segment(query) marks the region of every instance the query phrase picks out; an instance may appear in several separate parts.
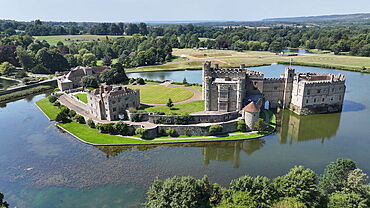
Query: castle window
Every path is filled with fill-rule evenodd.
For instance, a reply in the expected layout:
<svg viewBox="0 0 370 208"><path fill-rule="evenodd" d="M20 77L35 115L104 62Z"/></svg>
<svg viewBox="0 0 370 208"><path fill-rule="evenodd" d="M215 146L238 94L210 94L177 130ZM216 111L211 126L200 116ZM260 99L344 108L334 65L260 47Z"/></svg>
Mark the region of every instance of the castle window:
<svg viewBox="0 0 370 208"><path fill-rule="evenodd" d="M322 98L322 102L326 101L325 100L325 98Z"/></svg>
<svg viewBox="0 0 370 208"><path fill-rule="evenodd" d="M308 103L308 99L306 99L306 103Z"/></svg>
<svg viewBox="0 0 370 208"><path fill-rule="evenodd" d="M275 86L274 89L275 90L277 90L279 88Z"/></svg>
<svg viewBox="0 0 370 208"><path fill-rule="evenodd" d="M316 98L314 98L314 103L316 103Z"/></svg>
<svg viewBox="0 0 370 208"><path fill-rule="evenodd" d="M331 101L333 101L333 97L331 97Z"/></svg>
<svg viewBox="0 0 370 208"><path fill-rule="evenodd" d="M310 90L307 90L307 95L310 95Z"/></svg>
<svg viewBox="0 0 370 208"><path fill-rule="evenodd" d="M332 88L332 92L334 92L334 88Z"/></svg>
<svg viewBox="0 0 370 208"><path fill-rule="evenodd" d="M113 112L116 112L116 108L113 108Z"/></svg>
<svg viewBox="0 0 370 208"><path fill-rule="evenodd" d="M317 93L321 93L321 90L319 89L318 88Z"/></svg>

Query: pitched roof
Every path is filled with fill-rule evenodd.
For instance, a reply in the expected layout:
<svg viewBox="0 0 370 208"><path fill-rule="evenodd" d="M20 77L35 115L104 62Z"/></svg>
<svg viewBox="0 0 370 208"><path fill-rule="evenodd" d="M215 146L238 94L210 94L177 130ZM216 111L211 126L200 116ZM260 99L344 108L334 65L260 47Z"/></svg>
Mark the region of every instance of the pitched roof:
<svg viewBox="0 0 370 208"><path fill-rule="evenodd" d="M255 112L259 112L259 109L253 101L251 102L246 106L243 108L243 111L255 113Z"/></svg>

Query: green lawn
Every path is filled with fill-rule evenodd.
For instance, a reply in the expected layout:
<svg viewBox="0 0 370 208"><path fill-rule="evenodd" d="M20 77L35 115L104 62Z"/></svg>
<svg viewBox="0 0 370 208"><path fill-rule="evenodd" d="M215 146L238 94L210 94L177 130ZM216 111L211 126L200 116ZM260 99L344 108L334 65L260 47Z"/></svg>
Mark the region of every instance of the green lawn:
<svg viewBox="0 0 370 208"><path fill-rule="evenodd" d="M74 94L74 96L84 103L88 103L87 98L87 94L85 93L76 93L78 94Z"/></svg>
<svg viewBox="0 0 370 208"><path fill-rule="evenodd" d="M36 102L36 104L46 115L50 120L55 120L55 119L57 115L60 111L60 109L49 102L48 98L44 98Z"/></svg>
<svg viewBox="0 0 370 208"><path fill-rule="evenodd" d="M96 66L103 66L103 60L98 60L96 64L98 65ZM118 58L114 58L116 59L112 59L112 64L114 64L118 63Z"/></svg>
<svg viewBox="0 0 370 208"><path fill-rule="evenodd" d="M133 37L131 36L117 36L107 35L109 36L103 35L56 35L54 36L32 36L36 39L41 41L43 40L47 41L50 45L54 45L55 46L59 41L62 42L67 45L72 43L76 43L93 41L104 40L108 37L110 39L122 37Z"/></svg>
<svg viewBox="0 0 370 208"><path fill-rule="evenodd" d="M204 101L202 100L198 101L196 101L188 103L182 104L174 105L171 109L166 106L155 106L146 108L145 111L150 112L163 112L167 114L174 114L172 113L181 114L188 114L196 112L203 111L204 109Z"/></svg>
<svg viewBox="0 0 370 208"><path fill-rule="evenodd" d="M143 86L130 86L130 88L135 89L140 89L140 102L145 103L161 104L165 104L167 103L169 98L174 102L178 102L186 100L192 97L194 94L192 91L184 89L171 87L159 86L149 86L145 85Z"/></svg>

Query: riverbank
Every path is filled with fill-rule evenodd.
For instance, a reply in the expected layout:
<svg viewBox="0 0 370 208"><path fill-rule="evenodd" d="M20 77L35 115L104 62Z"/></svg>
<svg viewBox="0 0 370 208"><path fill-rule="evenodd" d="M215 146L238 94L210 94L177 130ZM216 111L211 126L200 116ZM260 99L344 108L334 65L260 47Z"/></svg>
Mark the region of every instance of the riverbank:
<svg viewBox="0 0 370 208"><path fill-rule="evenodd" d="M8 94L0 95L0 102L7 102L15 100L21 98L25 97L25 96L37 94L44 93L44 92L52 90L53 88L52 86L44 85L40 85L42 86L38 86L31 88L22 90L13 92Z"/></svg>
<svg viewBox="0 0 370 208"><path fill-rule="evenodd" d="M126 72L162 71L191 70L197 70L202 69L202 66L205 61L212 61L213 63L217 63L222 67L238 67L242 64L244 64L248 67L254 67L270 65L275 63L290 64L291 57L276 55L275 53L260 51L250 51L240 52L228 50L208 50L186 49L174 49L173 54L176 58L172 61L161 65L156 65L139 67L126 69ZM361 57L344 55L322 54L299 54L299 56L294 56L293 59L292 65L309 66L352 71L364 73L370 73L370 57Z"/></svg>
<svg viewBox="0 0 370 208"><path fill-rule="evenodd" d="M95 128L91 128L85 124L80 124L73 121L69 123L56 123L56 127L57 126L82 142L88 144L98 146L105 146L136 145L150 145L183 143L204 142L210 142L233 141L253 139L260 138L270 134L274 132L276 127L276 118L274 114L269 110L269 119L270 121L266 130L261 132L252 132L244 133L238 132L230 133L225 135L213 136L206 136L202 137L198 136L188 136L156 138L150 140L146 139L142 139L138 137L134 136L127 136L113 135L101 133ZM56 116L60 111L59 108L50 103L46 97L36 102L36 104L43 113L47 116L49 120L54 120Z"/></svg>

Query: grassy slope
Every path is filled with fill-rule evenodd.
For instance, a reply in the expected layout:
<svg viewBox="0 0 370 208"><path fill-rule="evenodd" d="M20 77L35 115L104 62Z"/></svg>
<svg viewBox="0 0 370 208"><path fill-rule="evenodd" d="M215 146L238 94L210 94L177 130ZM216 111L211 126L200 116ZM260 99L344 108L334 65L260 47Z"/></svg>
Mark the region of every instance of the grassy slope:
<svg viewBox="0 0 370 208"><path fill-rule="evenodd" d="M125 70L128 72L149 71L182 70L180 69L201 69L202 66L205 60L210 60L214 63L218 63L222 67L237 67L243 63L248 67L264 65L269 65L273 63L289 63L290 59L293 58L294 60L293 64L299 65L314 66L329 68L333 68L365 72L370 72L370 57L362 57L338 55L326 54L311 54L292 57L284 57L269 52L255 51L250 51L240 52L228 50L202 50L204 51L193 49L173 49L173 55L177 58L171 62L161 65L139 67ZM367 68L366 70L362 70L363 67Z"/></svg>
<svg viewBox="0 0 370 208"><path fill-rule="evenodd" d="M145 103L166 104L170 97L173 102L177 102L189 99L190 98L195 94L191 91L184 89L170 87L158 86L130 86L130 88L135 89L140 89L140 102Z"/></svg>
<svg viewBox="0 0 370 208"><path fill-rule="evenodd" d="M33 37L40 41L44 40L46 41L51 45L55 45L60 41L64 43L65 44L70 44L74 42L76 43L81 42L93 41L102 40L106 39L106 37L110 38L127 37L132 37L130 36L113 36L107 35L109 36L103 35L57 35L55 36L35 36Z"/></svg>
<svg viewBox="0 0 370 208"><path fill-rule="evenodd" d="M36 104L46 115L50 120L55 120L55 119L57 115L60 111L60 109L52 104L52 102L51 104L47 98L45 98L36 102Z"/></svg>
<svg viewBox="0 0 370 208"><path fill-rule="evenodd" d="M204 101L200 100L202 101L196 101L188 103L175 105L172 108L172 110L166 106L157 106L146 108L145 111L150 112L159 112L157 111L163 112L167 114L175 113L180 114L188 114L196 112L203 111L204 109Z"/></svg>
<svg viewBox="0 0 370 208"><path fill-rule="evenodd" d="M87 100L87 94L85 93L78 93L73 95L76 97L81 101L85 103L89 102Z"/></svg>

